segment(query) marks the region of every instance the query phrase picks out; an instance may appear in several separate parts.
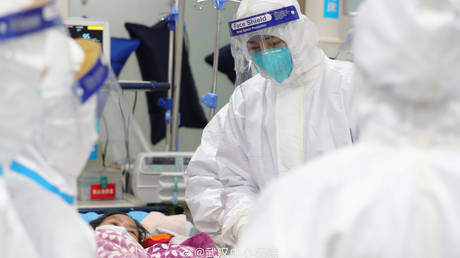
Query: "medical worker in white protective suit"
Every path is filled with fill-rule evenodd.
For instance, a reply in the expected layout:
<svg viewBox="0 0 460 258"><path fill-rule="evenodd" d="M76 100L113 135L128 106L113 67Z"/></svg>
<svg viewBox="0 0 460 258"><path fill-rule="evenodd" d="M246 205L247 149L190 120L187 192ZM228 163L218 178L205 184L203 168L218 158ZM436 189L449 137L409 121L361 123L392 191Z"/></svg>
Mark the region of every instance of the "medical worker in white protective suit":
<svg viewBox="0 0 460 258"><path fill-rule="evenodd" d="M458 70L460 63L460 2L448 0L427 1L423 0L370 0L362 4L356 24L354 54L360 82L356 103L357 117L360 128L359 143L352 147L344 149L313 162L268 187L256 204L241 239L238 250L252 255L263 249L278 253L278 257L393 258L449 258L460 257L460 187L460 130L460 74Z"/></svg>
<svg viewBox="0 0 460 258"><path fill-rule="evenodd" d="M44 3L44 1L24 0L9 0L0 2L0 121L0 178L0 257L5 258L28 257L39 257L30 237L20 219L17 211L13 205L4 179L9 169L11 159L23 148L25 143L32 137L34 131L38 126L43 104L40 87L45 79L49 65L46 61L46 53L45 48L47 41L43 35L60 22L55 7Z"/></svg>
<svg viewBox="0 0 460 258"><path fill-rule="evenodd" d="M238 20L230 23L232 30L232 49L235 60L237 75L242 77L255 67L260 73L238 86L230 99L224 124L215 122L206 128L204 134L209 133L222 136L214 138L212 143L202 143L187 170L187 189L186 198L198 230L215 229L220 226L222 235L226 243L233 245L236 241L257 193L270 181L279 175L286 173L291 169L324 153L352 143L352 132L353 124L348 112L353 88L351 81L353 66L349 63L330 60L317 46L318 34L313 24L300 11L297 1L291 0L243 0L240 4L236 16ZM202 154L216 153L215 160ZM214 193L207 196L203 196L210 188ZM268 21L273 21L261 26L259 22ZM220 183L226 189L218 189ZM253 28L246 24L257 24ZM220 190L222 199L217 196ZM270 14L272 19L264 18ZM216 161L217 169L213 169Z"/></svg>
<svg viewBox="0 0 460 258"><path fill-rule="evenodd" d="M45 79L41 87L41 93L44 100L44 106L39 127L35 130L33 138L14 160L9 171L5 176L12 201L32 241L24 244L33 244L41 257L95 257L97 252L93 230L80 217L76 210L77 177L83 168L97 138L96 125L96 115L100 90L109 74L109 67L98 59L101 55L99 44L88 40L85 41L89 46L83 44L79 45L65 33L65 29L61 24L43 35L47 43L45 47L47 53L45 60L48 66ZM78 75L78 82L74 81Z"/></svg>
<svg viewBox="0 0 460 258"><path fill-rule="evenodd" d="M200 145L194 154L187 167L185 175L187 185L185 195L187 204L193 215L193 223L200 231L209 233L210 235L217 244L224 244L220 236L221 228L221 224L223 217L223 206L221 200L221 195L224 187L217 177L218 166L216 160L216 151L218 144L218 139L225 133L223 129L228 105L223 106L209 122L203 131Z"/></svg>

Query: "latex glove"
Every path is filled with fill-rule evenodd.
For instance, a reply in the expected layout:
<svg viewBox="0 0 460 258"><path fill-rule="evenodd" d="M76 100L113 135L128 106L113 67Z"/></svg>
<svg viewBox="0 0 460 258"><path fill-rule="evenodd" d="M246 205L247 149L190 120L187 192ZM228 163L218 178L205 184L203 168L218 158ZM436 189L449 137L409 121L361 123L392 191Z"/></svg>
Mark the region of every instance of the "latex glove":
<svg viewBox="0 0 460 258"><path fill-rule="evenodd" d="M247 215L242 215L244 216L241 216L237 223L234 225L232 231L236 241L237 243L241 237L242 232L244 232L244 230L243 229L247 222Z"/></svg>
<svg viewBox="0 0 460 258"><path fill-rule="evenodd" d="M219 229L219 234L222 230L224 215L225 213L223 209L222 210L217 220L220 228Z"/></svg>

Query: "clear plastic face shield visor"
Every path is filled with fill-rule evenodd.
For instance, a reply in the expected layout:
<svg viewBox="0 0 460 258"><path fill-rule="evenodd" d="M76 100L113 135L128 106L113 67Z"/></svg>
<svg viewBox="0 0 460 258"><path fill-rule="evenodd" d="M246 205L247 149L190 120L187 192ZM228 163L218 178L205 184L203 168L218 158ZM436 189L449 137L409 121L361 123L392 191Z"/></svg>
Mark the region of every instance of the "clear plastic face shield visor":
<svg viewBox="0 0 460 258"><path fill-rule="evenodd" d="M110 91L111 84L109 79L110 69L103 59L99 44L88 40L76 43L73 39L68 38L77 51L68 55L74 58L74 62L69 62L69 68L62 71L74 71L76 73L66 72L64 76L68 81L68 87L60 83L60 89L68 94L51 94L57 92L48 90L43 93L46 97L45 106L40 125L31 144L16 158L11 167L13 171L27 175L32 171L47 180L49 184L60 191L53 191L61 196L68 204L73 204L76 193L76 178L81 172L87 161L93 146L97 139L97 122L98 114L101 114L105 104L105 94ZM54 75L54 79L63 82L58 73ZM78 72L73 69L77 67L81 68ZM46 85L54 85L52 80ZM76 74L79 79L74 79Z"/></svg>
<svg viewBox="0 0 460 258"><path fill-rule="evenodd" d="M83 107L84 106L93 101L94 109L94 115L96 120L100 119L109 95L110 95L111 91L116 90L119 86L110 69L107 62L102 54L100 45L90 40L80 39L76 40L85 53L85 60L80 71L77 75L78 79L75 84L74 87L75 94L79 97L80 103Z"/></svg>
<svg viewBox="0 0 460 258"><path fill-rule="evenodd" d="M40 3L0 17L0 83L1 87L0 102L0 117L2 121L0 125L0 163L9 162L11 158L23 148L24 143L31 138L39 123L44 103L44 97L48 94L44 91L44 87L53 72L53 65L48 58L51 50L49 37L53 37L58 41L65 37L65 31L61 24L59 12L53 2L40 1ZM56 91L51 94L50 90L48 95L60 95L62 91ZM54 58L59 60L60 56L56 53ZM63 50L66 46L59 46L59 50Z"/></svg>
<svg viewBox="0 0 460 258"><path fill-rule="evenodd" d="M118 169L126 164L136 153L140 152L140 146L137 135L141 132L140 128L133 116L131 109L123 96L121 88L114 74L107 66L104 61L103 56L100 56L93 68L87 72L80 78L77 89L78 93L81 97L82 104L92 100L95 108L95 121L97 121L97 127L99 134L99 139L97 143L102 157L103 166L109 166ZM84 49L89 47L84 45L93 42L88 42L82 44L84 40L77 40ZM106 78L101 86L94 82L102 82L102 77ZM85 120L87 125L91 122L89 120ZM86 49L85 52L91 52ZM93 56L96 54L89 54Z"/></svg>
<svg viewBox="0 0 460 258"><path fill-rule="evenodd" d="M293 67L292 57L287 44L279 33L272 33L281 25L299 19L299 16L294 6L290 6L262 13L245 18L233 21L229 23L232 39L231 37L232 52L235 59L235 68L237 76L237 85L252 77L255 73L261 73L264 77L272 79L277 82L281 83L288 78L292 71Z"/></svg>
<svg viewBox="0 0 460 258"><path fill-rule="evenodd" d="M74 89L79 98L81 106L78 113L78 117L79 125L82 129L84 138L88 140L84 149L95 144L99 130L99 122L101 119L107 102L111 97L121 90L116 78L110 68L101 51L101 45L90 40L78 39L77 42L84 51L86 56L82 68L78 74L78 79L74 87Z"/></svg>

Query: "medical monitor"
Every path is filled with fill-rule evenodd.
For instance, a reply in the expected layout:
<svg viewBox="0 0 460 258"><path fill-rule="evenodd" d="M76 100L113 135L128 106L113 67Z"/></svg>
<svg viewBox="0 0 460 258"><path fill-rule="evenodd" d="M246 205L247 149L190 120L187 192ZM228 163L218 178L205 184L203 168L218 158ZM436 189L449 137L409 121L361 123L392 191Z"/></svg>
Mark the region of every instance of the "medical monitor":
<svg viewBox="0 0 460 258"><path fill-rule="evenodd" d="M101 44L102 50L106 58L106 60L110 61L110 38L109 25L108 21L82 18L69 18L64 20L64 24L65 24L68 30L71 37L75 39L80 38L88 39L92 40Z"/></svg>

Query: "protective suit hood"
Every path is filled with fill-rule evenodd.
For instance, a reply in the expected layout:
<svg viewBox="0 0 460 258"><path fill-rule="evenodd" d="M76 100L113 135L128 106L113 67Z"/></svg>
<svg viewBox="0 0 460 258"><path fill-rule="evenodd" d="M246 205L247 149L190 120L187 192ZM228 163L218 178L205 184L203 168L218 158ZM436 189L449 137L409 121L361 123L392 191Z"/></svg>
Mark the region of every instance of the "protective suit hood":
<svg viewBox="0 0 460 258"><path fill-rule="evenodd" d="M42 109L42 102L40 86L47 76L48 66L43 49L48 44L43 34L52 33L50 29L60 24L60 15L53 3L48 1L29 1L13 0L0 2L0 66L2 82L2 93L0 97L0 117L9 123L3 123L0 127L0 162L6 162L10 160L13 154L17 153L31 136L39 121L39 115Z"/></svg>
<svg viewBox="0 0 460 258"><path fill-rule="evenodd" d="M252 214L239 244L235 249L242 250L270 250L278 257L356 258L375 257L397 258L414 257L422 258L445 257L460 257L457 240L460 236L460 228L457 217L460 213L459 170L458 158L460 154L458 139L458 100L460 79L458 73L459 1L445 0L368 0L361 7L356 26L355 57L361 82L357 109L360 113L362 134L357 144L318 158L268 186L261 195L257 204L252 206ZM279 237L285 232L290 232L289 238ZM270 255L265 254L251 257L266 257Z"/></svg>
<svg viewBox="0 0 460 258"><path fill-rule="evenodd" d="M300 19L275 26L231 38L232 52L235 59L235 67L237 76L248 73L247 71L251 69L251 58L248 52L247 45L247 41L252 37L256 35L271 35L279 38L286 42L292 57L293 65L293 69L289 77L281 83L284 86L303 84L320 73L307 73L317 67L324 61L324 53L317 47L319 35L313 24L306 16L302 14L297 1L293 0L242 0L237 11L236 19L240 19L270 11L293 5L296 9ZM261 74L266 78L270 79L277 85L278 83L262 71ZM237 84L242 82L238 77Z"/></svg>
<svg viewBox="0 0 460 258"><path fill-rule="evenodd" d="M413 1L408 1L385 3L377 1L370 1L362 4L360 14L357 19L356 26L361 28L356 34L354 49L356 53L355 59L358 69L357 80L359 84L358 97L355 108L362 137L370 139L383 139L386 143L390 138L392 143L402 140L424 145L429 145L441 143L458 144L460 137L457 129L460 125L460 88L455 86L460 79L458 68L460 61L460 49L458 45L460 34L459 2L446 0L426 1Z"/></svg>
<svg viewBox="0 0 460 258"><path fill-rule="evenodd" d="M45 104L39 127L34 132L33 138L15 159L10 168L10 172L6 176L9 190L14 198L14 207L18 210L19 215L27 230L27 235L31 237L41 257L95 257L95 249L94 232L79 216L75 209L77 188L77 177L84 166L97 136L95 125L97 99L96 94L89 95L84 103L77 91L79 84L74 82L78 71L83 70L84 76L96 69L95 61L91 62L87 59L96 59L100 54L100 48L97 43L91 42L96 48L94 56L82 51L83 48L67 35L61 28L43 35L48 40L45 49L48 67L47 73L41 88ZM94 85L101 85L106 78L91 76ZM101 87L95 86L93 93ZM43 209L43 203L47 204L47 209ZM78 83L83 79L78 78Z"/></svg>

